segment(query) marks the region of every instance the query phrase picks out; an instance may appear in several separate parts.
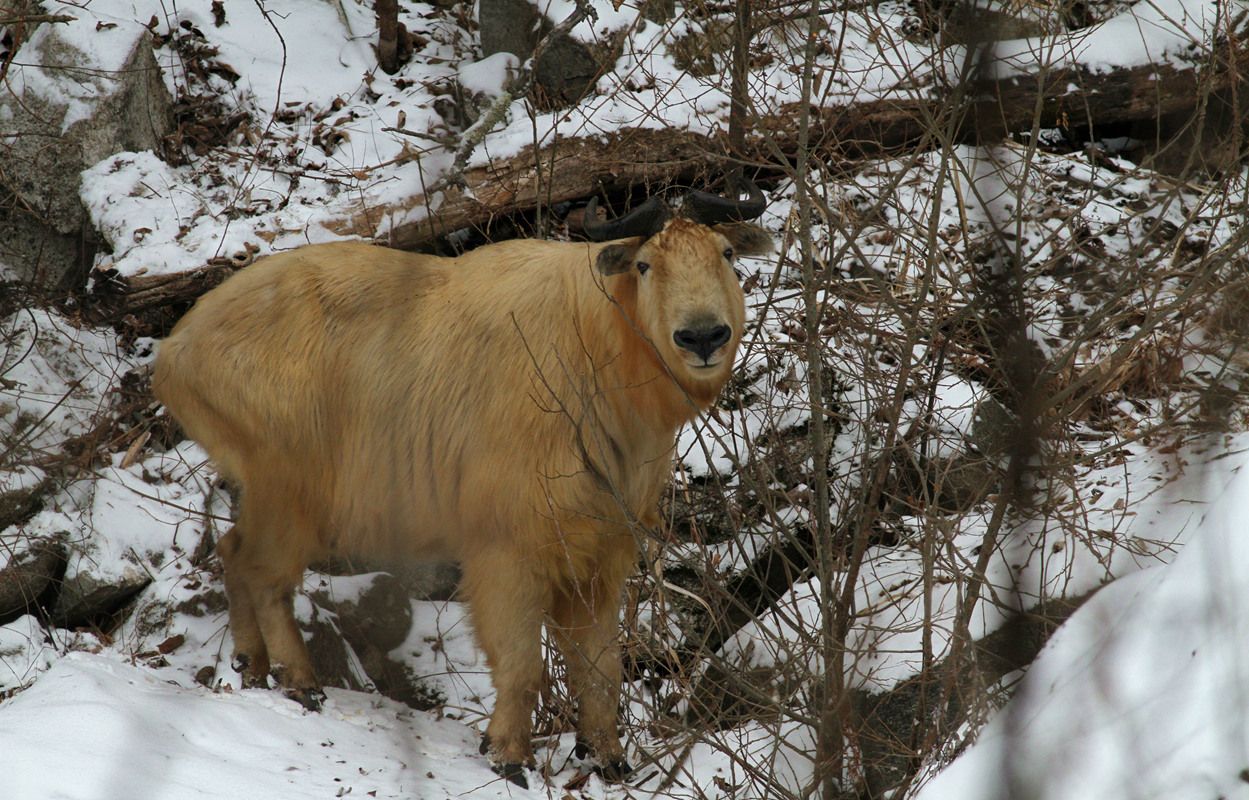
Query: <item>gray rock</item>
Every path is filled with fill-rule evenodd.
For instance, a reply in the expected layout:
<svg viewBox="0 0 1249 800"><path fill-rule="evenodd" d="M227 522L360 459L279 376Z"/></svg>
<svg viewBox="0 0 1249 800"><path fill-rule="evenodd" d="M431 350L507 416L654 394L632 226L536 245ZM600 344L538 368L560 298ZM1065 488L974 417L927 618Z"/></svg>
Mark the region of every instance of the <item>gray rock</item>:
<svg viewBox="0 0 1249 800"><path fill-rule="evenodd" d="M84 32L65 25L44 25L36 27L19 49L7 89L0 96L0 118L5 135L0 138L0 260L15 269L19 278L46 287L72 285L84 280L94 254L94 233L80 198L80 172L103 159L121 151L157 150L172 126L171 100L152 52L151 36L139 26L100 32L130 46L121 66L96 64L93 57L74 43ZM69 25L94 27L94 21L87 16ZM57 92L60 86L78 86L73 94Z"/></svg>
<svg viewBox="0 0 1249 800"><path fill-rule="evenodd" d="M384 570L385 578L399 581L410 600L447 600L453 597L457 589L461 574L458 566L452 562L411 562L406 564L389 562L373 562L366 560L341 558L312 565L313 570L331 576L356 576Z"/></svg>
<svg viewBox="0 0 1249 800"><path fill-rule="evenodd" d="M1000 491L1002 468L994 461L977 452L966 452L949 456L930 457L917 464L912 458L899 456L894 458L885 495L891 502L891 510L896 514L911 515L925 510L939 514L963 514L985 499L988 494Z"/></svg>
<svg viewBox="0 0 1249 800"><path fill-rule="evenodd" d="M357 690L363 689L365 684L352 662L345 637L338 626L318 613L312 621L302 621L301 627L305 633L309 656L315 673L322 685Z"/></svg>
<svg viewBox="0 0 1249 800"><path fill-rule="evenodd" d="M37 602L64 570L67 554L64 538L60 536L44 536L32 538L16 533L7 533L0 537L0 558L7 558L7 562L0 569L0 625L10 622L26 613L35 613Z"/></svg>
<svg viewBox="0 0 1249 800"><path fill-rule="evenodd" d="M532 98L536 106L544 110L553 110L575 104L590 92L599 75L613 66L620 54L622 37L613 35L608 46L586 44L566 35L553 40L535 66L535 85ZM528 0L478 0L479 25L483 56L504 52L515 54L522 62L529 58L537 44L560 20L550 21Z"/></svg>
<svg viewBox="0 0 1249 800"><path fill-rule="evenodd" d="M424 562L419 562L394 570L394 574L412 600L450 600L455 596L461 577L461 571L456 563Z"/></svg>
<svg viewBox="0 0 1249 800"><path fill-rule="evenodd" d="M528 0L480 0L478 6L480 37L483 57L502 52L512 53L523 61L529 56L540 38L538 28L542 18L536 7Z"/></svg>
<svg viewBox="0 0 1249 800"><path fill-rule="evenodd" d="M399 646L407 637L412 625L412 600L445 600L454 595L460 573L455 564L421 563L391 573L385 572L374 573L367 588L355 593L354 599L343 599L346 593L334 591L332 577L325 589L311 592L311 599L319 606L332 610L337 617L337 624L344 637L358 652L369 646L385 653Z"/></svg>
<svg viewBox="0 0 1249 800"><path fill-rule="evenodd" d="M354 600L335 600L330 592L311 592L311 598L319 605L334 610L343 637L358 651L367 646L389 651L404 641L411 627L412 611L408 591L397 578L387 573L376 573L369 587Z"/></svg>
<svg viewBox="0 0 1249 800"><path fill-rule="evenodd" d="M88 569L78 569L65 577L49 612L49 620L54 626L71 629L80 626L95 625L117 614L141 591L151 582L150 576L138 570L125 570L123 574L96 574Z"/></svg>
<svg viewBox="0 0 1249 800"><path fill-rule="evenodd" d="M54 486L50 479L43 477L33 484L0 491L0 530L25 522L43 509L43 498ZM0 486L4 486L4 481L0 478Z"/></svg>
<svg viewBox="0 0 1249 800"><path fill-rule="evenodd" d="M933 510L942 513L965 513L985 499L988 494L999 491L1001 482L1001 471L990 459L974 454L961 454L953 457L929 459L928 466L929 482L933 488Z"/></svg>
<svg viewBox="0 0 1249 800"><path fill-rule="evenodd" d="M556 109L574 105L592 91L598 76L615 62L619 48L613 47L602 49L592 48L565 35L556 38L538 61L535 70L535 102L541 108ZM611 59L604 59L604 64L598 60L608 54Z"/></svg>
<svg viewBox="0 0 1249 800"><path fill-rule="evenodd" d="M1021 3L1018 9L1012 8L1010 4L994 2L953 4L942 30L942 42L944 46L992 41L1001 41L1041 36L1052 31L1060 22L1056 19L1046 19L1041 11Z"/></svg>
<svg viewBox="0 0 1249 800"><path fill-rule="evenodd" d="M1013 441L1016 435L1017 422L1014 415L995 399L986 396L975 409L969 440L976 450L987 458L997 461L1009 456Z"/></svg>
<svg viewBox="0 0 1249 800"><path fill-rule="evenodd" d="M317 607L333 619L332 625L319 615L301 624L308 637L309 652L317 675L324 685L358 688L366 681L384 695L418 709L426 710L437 704L437 698L404 664L390 658L389 653L405 641L412 627L412 599L446 599L455 593L460 571L452 564L417 564L393 574L381 572L372 575L368 587L355 593L354 599L342 599L349 592L335 592L333 578L327 579L325 589L311 592L309 597ZM350 564L336 563L334 572L351 572Z"/></svg>

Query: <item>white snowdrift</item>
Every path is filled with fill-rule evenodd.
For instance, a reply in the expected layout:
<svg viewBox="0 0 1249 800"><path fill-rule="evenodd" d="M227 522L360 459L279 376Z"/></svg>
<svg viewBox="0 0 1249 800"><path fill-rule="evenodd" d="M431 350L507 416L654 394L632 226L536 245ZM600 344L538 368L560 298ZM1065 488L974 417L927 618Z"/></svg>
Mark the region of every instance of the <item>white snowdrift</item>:
<svg viewBox="0 0 1249 800"><path fill-rule="evenodd" d="M1041 69L1080 68L1094 74L1104 73L1117 69L1166 64L1181 69L1192 66L1208 56L1218 36L1224 34L1229 22L1228 17L1245 8L1243 2L1226 2L1222 0L1144 0L1111 19L1083 30L1057 37L1039 37L1000 42L993 45L994 79L1033 76Z"/></svg>
<svg viewBox="0 0 1249 800"><path fill-rule="evenodd" d="M0 797L17 800L209 799L270 798L322 800L336 796L406 798L526 796L492 772L476 751L476 733L462 724L433 718L377 696L329 689L327 707L310 722L308 713L276 692L213 693L205 688L172 686L166 673L129 666L110 657L75 653L61 659L31 688L6 704L0 742L6 765L0 772Z"/></svg>
<svg viewBox="0 0 1249 800"><path fill-rule="evenodd" d="M916 794L917 800L996 800L1006 797L1194 800L1249 796L1249 785L1242 776L1249 763L1249 575L1249 540L1243 524L1249 513L1249 459L1242 452L1227 459L1212 480L1239 473L1213 503L1202 524L1173 562L1118 579L1099 593L1058 631L1029 672L1017 698L981 732L978 742Z"/></svg>

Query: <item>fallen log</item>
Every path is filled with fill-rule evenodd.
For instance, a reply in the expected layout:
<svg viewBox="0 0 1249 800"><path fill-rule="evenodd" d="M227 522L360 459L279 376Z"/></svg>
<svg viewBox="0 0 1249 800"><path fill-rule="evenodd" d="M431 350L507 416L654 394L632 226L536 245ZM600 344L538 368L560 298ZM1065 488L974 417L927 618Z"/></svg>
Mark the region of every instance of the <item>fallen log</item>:
<svg viewBox="0 0 1249 800"><path fill-rule="evenodd" d="M1029 71L1020 66L1019 42L987 48L981 63L967 71L977 78L945 87L921 87L906 95L844 105L814 107L810 145L826 164L844 163L848 171L856 160L939 146L947 139L938 131L952 131L954 142L983 145L1002 141L1006 135L1053 127L1096 131L1129 123L1150 123L1160 148L1204 109L1205 100L1243 91L1238 75L1249 71L1249 38L1222 47L1220 58L1207 64L1174 60L1103 71L1071 62ZM706 134L677 129L624 128L608 134L565 139L465 170L462 184L426 194L416 191L385 206L364 206L324 225L338 235L358 237L409 250L429 248L457 230L489 227L490 222L605 193L625 194L636 188L696 184L722 171L729 151L726 131ZM136 277L100 281L87 317L98 325L123 323L141 334L162 333L179 311L226 276L228 268L212 265L169 278ZM800 106L787 105L755 114L746 144L746 157L763 177L785 174L798 146L796 119L804 112ZM1159 121L1168 119L1169 131Z"/></svg>
<svg viewBox="0 0 1249 800"><path fill-rule="evenodd" d="M89 325L113 325L130 340L140 336L164 336L197 298L223 281L238 268L233 264L215 263L180 273L126 277L114 275L98 275L88 301L82 308L82 317Z"/></svg>
<svg viewBox="0 0 1249 800"><path fill-rule="evenodd" d="M1087 129L1094 137L1099 129L1137 122L1155 122L1188 111L1197 113L1210 96L1239 89L1240 75L1249 68L1249 41L1235 42L1209 63L1174 59L1107 70L1078 63L1047 64L1040 53L1076 50L1080 31L1066 44L1027 40L987 47L964 81L953 81L950 86L917 88L912 94L851 104L812 107L811 145L826 162L854 161L943 143L932 133L946 129L952 114L954 142L983 145L999 142L1008 135L1043 128ZM464 172L464 186L433 194L432 199L418 192L388 207L363 209L328 226L338 234L383 239L392 247L418 249L455 230L486 225L492 219L531 211L541 206L585 198L601 192L624 192L635 186L664 186L674 182L691 183L722 169L730 149L725 130L709 135L674 129L622 129L607 135L565 139L537 150L530 146L520 153ZM799 147L797 120L804 109L793 104L754 113L744 152L755 167L765 172L783 173ZM412 220L383 229L384 219ZM1029 52L1036 52L1030 71L1022 61ZM1158 130L1159 146L1174 132Z"/></svg>

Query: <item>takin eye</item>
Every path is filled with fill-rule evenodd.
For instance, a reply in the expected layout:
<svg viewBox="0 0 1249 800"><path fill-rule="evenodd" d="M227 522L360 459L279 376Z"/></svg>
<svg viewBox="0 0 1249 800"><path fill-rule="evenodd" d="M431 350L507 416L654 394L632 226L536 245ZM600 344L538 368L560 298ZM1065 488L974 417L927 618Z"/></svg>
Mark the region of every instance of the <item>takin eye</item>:
<svg viewBox="0 0 1249 800"><path fill-rule="evenodd" d="M639 274L639 275L643 275L649 270L651 266L648 262L638 261L636 264L636 268Z"/></svg>
<svg viewBox="0 0 1249 800"><path fill-rule="evenodd" d="M723 252L723 257L727 260L732 260L734 253L733 248L729 247L731 248L726 248Z"/></svg>

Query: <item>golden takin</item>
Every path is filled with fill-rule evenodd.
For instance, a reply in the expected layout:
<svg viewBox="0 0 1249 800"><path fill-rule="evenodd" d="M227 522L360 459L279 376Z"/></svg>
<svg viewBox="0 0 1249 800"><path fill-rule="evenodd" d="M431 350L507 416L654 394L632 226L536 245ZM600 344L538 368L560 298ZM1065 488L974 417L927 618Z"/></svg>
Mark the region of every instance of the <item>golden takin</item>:
<svg viewBox="0 0 1249 800"><path fill-rule="evenodd" d="M638 558L636 531L655 526L678 429L713 402L729 377L744 324L744 298L733 268L736 256L768 250L772 243L764 230L744 221L763 212L763 195L751 185L751 197L739 202L691 192L677 217L656 197L622 219L586 225L593 243L517 240L482 247L453 259L355 243L311 245L259 260L202 297L161 345L152 380L156 396L240 492L235 526L219 540L236 666L249 686L264 686L271 671L291 696L315 709L322 695L293 613L293 595L310 563L329 558L458 560L477 638L487 657L498 698L482 745L499 773L522 786L532 757L532 718L542 679L541 629L544 622L564 655L570 693L578 702L578 750L593 752L604 775L617 779L629 772L616 728L622 672L617 640L622 589Z"/></svg>

